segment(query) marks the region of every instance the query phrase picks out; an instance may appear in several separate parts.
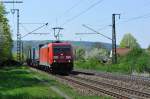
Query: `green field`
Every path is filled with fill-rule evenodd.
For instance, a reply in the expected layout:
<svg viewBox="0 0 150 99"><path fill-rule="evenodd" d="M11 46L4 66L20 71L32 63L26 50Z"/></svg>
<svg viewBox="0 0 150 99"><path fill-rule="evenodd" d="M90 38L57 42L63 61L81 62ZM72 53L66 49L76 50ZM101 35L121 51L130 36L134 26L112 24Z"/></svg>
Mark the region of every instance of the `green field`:
<svg viewBox="0 0 150 99"><path fill-rule="evenodd" d="M52 88L53 87L57 88L57 89L68 97L72 99L101 99L99 98L105 99L109 99L105 97L91 96L82 96L74 90L68 86L66 85L64 85L58 82L52 77L45 73L39 73L30 69L29 67L25 67L21 66L19 67L10 67L0 68L0 99L65 99L64 96L59 93Z"/></svg>

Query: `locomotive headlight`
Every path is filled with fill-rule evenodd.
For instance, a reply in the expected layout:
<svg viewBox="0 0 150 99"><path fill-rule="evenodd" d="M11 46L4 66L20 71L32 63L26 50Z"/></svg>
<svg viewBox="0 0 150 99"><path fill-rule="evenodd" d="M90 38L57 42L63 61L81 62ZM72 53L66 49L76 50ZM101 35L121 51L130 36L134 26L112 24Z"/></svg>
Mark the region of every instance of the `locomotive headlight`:
<svg viewBox="0 0 150 99"><path fill-rule="evenodd" d="M56 61L57 60L54 60L54 64Z"/></svg>
<svg viewBox="0 0 150 99"><path fill-rule="evenodd" d="M66 56L66 59L71 59L71 56Z"/></svg>
<svg viewBox="0 0 150 99"><path fill-rule="evenodd" d="M58 59L58 56L54 56L54 59Z"/></svg>
<svg viewBox="0 0 150 99"><path fill-rule="evenodd" d="M72 61L68 60L69 63Z"/></svg>

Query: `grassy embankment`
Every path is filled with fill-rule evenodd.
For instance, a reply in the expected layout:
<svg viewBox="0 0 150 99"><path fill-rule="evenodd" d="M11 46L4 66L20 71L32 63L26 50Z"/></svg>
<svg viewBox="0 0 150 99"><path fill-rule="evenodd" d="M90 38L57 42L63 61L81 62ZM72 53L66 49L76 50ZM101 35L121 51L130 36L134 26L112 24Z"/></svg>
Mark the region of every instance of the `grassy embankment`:
<svg viewBox="0 0 150 99"><path fill-rule="evenodd" d="M145 72L150 72L150 54L149 54L150 52L146 52L145 50L138 49L134 49L136 50L133 50L125 56L119 57L118 58L118 63L116 64L105 64L101 63L95 59L90 59L86 61L76 61L75 64L75 68L85 69L89 69L101 71L108 72L116 72L126 74L131 74L132 72L136 72L141 73L147 71Z"/></svg>
<svg viewBox="0 0 150 99"><path fill-rule="evenodd" d="M56 81L51 77L47 74L43 73L39 73L35 71L31 70L27 67L3 67L5 68L0 68L0 99L64 99L64 97L59 94L59 93L51 89L52 86L59 89L62 92L73 99L99 99L101 98L97 96L82 96L74 90L66 85L60 84L60 83ZM101 97L103 99L109 99L107 98Z"/></svg>

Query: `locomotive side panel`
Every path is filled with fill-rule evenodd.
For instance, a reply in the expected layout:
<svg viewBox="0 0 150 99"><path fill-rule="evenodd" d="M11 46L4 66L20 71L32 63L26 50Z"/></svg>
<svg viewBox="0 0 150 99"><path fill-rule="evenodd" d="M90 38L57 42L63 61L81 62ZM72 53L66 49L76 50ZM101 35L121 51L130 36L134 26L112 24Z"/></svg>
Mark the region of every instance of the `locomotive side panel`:
<svg viewBox="0 0 150 99"><path fill-rule="evenodd" d="M46 67L47 63L47 48L41 48L40 51L40 65L45 65Z"/></svg>
<svg viewBox="0 0 150 99"><path fill-rule="evenodd" d="M53 53L52 55L52 49L51 45L53 44L50 43L46 45L44 45L44 46L40 48L40 65L47 66L51 67L49 66L51 65L53 61L53 56L52 58Z"/></svg>
<svg viewBox="0 0 150 99"><path fill-rule="evenodd" d="M48 61L51 66L53 62L53 49L52 44L51 42L48 46L49 51L48 56L49 54L49 60Z"/></svg>

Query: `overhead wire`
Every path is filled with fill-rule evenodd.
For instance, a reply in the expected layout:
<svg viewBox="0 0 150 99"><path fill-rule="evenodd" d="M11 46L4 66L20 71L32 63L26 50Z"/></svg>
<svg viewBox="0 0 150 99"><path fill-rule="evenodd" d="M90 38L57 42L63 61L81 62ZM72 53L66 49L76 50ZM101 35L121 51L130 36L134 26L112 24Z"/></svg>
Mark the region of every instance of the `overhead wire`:
<svg viewBox="0 0 150 99"><path fill-rule="evenodd" d="M22 24L47 24L43 22L44 23L19 23Z"/></svg>
<svg viewBox="0 0 150 99"><path fill-rule="evenodd" d="M72 6L63 13L63 15L65 15L70 12L72 11L70 10L72 10L78 6L80 4L82 4L80 3L84 0L80 0L77 2Z"/></svg>
<svg viewBox="0 0 150 99"><path fill-rule="evenodd" d="M83 0L78 0L78 2L77 2L65 11L63 11L65 12L57 17L56 17L55 21L56 19L55 23L56 21L56 25L59 25L57 24L58 22L58 18L59 20L67 14L71 12L71 10L72 10L77 7L78 7L79 3L80 5Z"/></svg>
<svg viewBox="0 0 150 99"><path fill-rule="evenodd" d="M96 2L89 6L89 7L78 14L69 19L62 24L62 26L72 21L85 13L97 5L101 3L103 3L101 2L105 0L100 0Z"/></svg>
<svg viewBox="0 0 150 99"><path fill-rule="evenodd" d="M78 6L80 4L82 4L80 3L84 0L80 0L77 2L69 8L61 15L59 16L59 20L61 18L68 13L72 12L70 11L72 10ZM56 18L56 27L58 24L58 18ZM48 27L46 28L50 31L51 31ZM51 28L51 27L50 26L50 28Z"/></svg>
<svg viewBox="0 0 150 99"><path fill-rule="evenodd" d="M146 18L150 18L150 13L149 13L142 15L130 18L124 18L124 20L119 22L116 22L116 24L119 24L128 22L140 19ZM110 26L112 25L104 25L103 27L98 29L98 31L103 30L109 27Z"/></svg>
<svg viewBox="0 0 150 99"><path fill-rule="evenodd" d="M23 28L26 33L27 31L27 34L23 36L22 37L22 38L28 35L29 34L43 34L41 33L33 33L33 32L38 30L44 27L45 24L46 26L47 28L48 24L49 23L19 23L22 28ZM23 25L25 24L44 24L43 26L39 27L31 32ZM42 33L45 34L51 34L49 33Z"/></svg>
<svg viewBox="0 0 150 99"><path fill-rule="evenodd" d="M82 27L83 25L86 29L87 28L92 31L96 33L101 35L102 36L110 40L111 40L113 39L109 37L101 33L100 33L88 26L83 24Z"/></svg>
<svg viewBox="0 0 150 99"><path fill-rule="evenodd" d="M106 25L98 29L98 31L103 30L109 27L111 25Z"/></svg>
<svg viewBox="0 0 150 99"><path fill-rule="evenodd" d="M29 30L22 24L19 25L27 32L29 32Z"/></svg>
<svg viewBox="0 0 150 99"><path fill-rule="evenodd" d="M28 33L21 37L23 38L28 35L42 28L43 28L43 27L48 25L48 23L45 24L39 27Z"/></svg>
<svg viewBox="0 0 150 99"><path fill-rule="evenodd" d="M143 15L142 15L130 18L126 19L125 20L120 22L121 23L129 22L132 21L145 18L149 18L150 17L150 13L148 13ZM119 24L118 22L117 24Z"/></svg>

